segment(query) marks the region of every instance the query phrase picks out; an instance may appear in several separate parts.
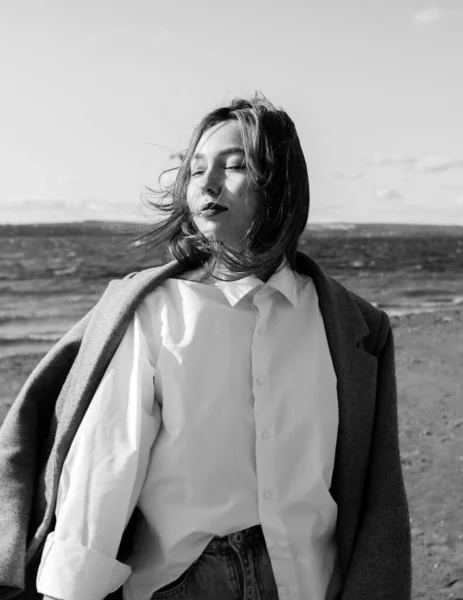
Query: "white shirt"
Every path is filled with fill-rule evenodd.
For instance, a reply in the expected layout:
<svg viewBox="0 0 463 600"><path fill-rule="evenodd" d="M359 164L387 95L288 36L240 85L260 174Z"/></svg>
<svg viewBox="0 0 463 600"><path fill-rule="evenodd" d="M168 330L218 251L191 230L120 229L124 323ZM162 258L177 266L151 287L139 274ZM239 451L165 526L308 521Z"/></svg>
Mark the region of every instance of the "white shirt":
<svg viewBox="0 0 463 600"><path fill-rule="evenodd" d="M185 278L167 280L144 298L111 361L73 441L60 478L56 529L47 538L37 579L38 592L65 600L100 600L123 584L124 600L148 600L156 590L175 580L199 557L211 539L261 523L280 598L298 600L330 600L340 590L334 535L338 507L329 492L333 471L338 423L336 381L314 284L309 277L293 273L287 265L265 283L252 276L236 282L198 281L195 271ZM115 559L123 532L135 505L139 506L147 523L137 534L135 549L127 566Z"/></svg>

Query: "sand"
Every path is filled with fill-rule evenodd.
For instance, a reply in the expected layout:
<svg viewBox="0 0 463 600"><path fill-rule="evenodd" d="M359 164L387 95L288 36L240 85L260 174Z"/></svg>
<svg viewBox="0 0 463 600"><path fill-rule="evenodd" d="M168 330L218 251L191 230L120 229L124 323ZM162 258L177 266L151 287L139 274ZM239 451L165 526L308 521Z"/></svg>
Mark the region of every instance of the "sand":
<svg viewBox="0 0 463 600"><path fill-rule="evenodd" d="M463 310L403 318L394 324L399 405L399 429L403 469L410 506L413 547L413 599L440 600L446 598L463 599Z"/></svg>
<svg viewBox="0 0 463 600"><path fill-rule="evenodd" d="M398 389L399 395L399 428L403 469L410 506L413 547L413 600L463 599L463 309L452 311L410 316L392 320L395 339ZM0 360L0 417L1 421L26 378L40 357L36 354Z"/></svg>

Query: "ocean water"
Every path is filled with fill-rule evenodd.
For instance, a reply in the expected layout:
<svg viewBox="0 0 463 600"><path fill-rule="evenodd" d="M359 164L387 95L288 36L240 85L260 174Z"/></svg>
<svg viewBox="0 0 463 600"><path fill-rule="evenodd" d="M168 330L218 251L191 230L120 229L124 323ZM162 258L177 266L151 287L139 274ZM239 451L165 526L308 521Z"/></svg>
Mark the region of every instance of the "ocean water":
<svg viewBox="0 0 463 600"><path fill-rule="evenodd" d="M140 248L130 242L130 236L116 224L83 223L71 225L0 225L0 358L29 352L44 353L96 303L110 280L141 269L161 264L166 260L160 253L140 253ZM392 317L413 313L447 310L463 305L463 228L377 225L352 226L312 226L301 239L300 250L315 258L327 272L352 290L383 309Z"/></svg>

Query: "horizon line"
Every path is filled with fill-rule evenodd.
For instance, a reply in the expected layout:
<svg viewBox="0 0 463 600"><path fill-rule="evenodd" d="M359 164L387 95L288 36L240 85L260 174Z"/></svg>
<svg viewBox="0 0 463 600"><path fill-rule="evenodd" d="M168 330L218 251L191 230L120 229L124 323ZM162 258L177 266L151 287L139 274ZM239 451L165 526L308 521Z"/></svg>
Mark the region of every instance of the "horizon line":
<svg viewBox="0 0 463 600"><path fill-rule="evenodd" d="M463 228L463 224L447 223L411 222L389 221L367 221L345 220L328 221L325 220L321 221L308 221L306 228L313 226L390 226L413 227L435 227L458 228ZM36 221L0 222L0 227L19 226L45 226L56 225L60 226L94 224L102 226L113 226L117 225L130 226L150 225L151 224L141 221L115 220L85 219L69 221Z"/></svg>

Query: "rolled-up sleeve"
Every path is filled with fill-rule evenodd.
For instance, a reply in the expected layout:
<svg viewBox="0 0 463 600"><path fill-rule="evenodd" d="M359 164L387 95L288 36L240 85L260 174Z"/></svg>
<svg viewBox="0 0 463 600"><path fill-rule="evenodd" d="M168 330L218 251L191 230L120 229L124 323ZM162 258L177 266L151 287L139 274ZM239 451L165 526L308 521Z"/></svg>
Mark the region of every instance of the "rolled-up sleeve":
<svg viewBox="0 0 463 600"><path fill-rule="evenodd" d="M61 473L57 501L55 530L47 537L37 577L37 591L44 595L64 600L100 600L120 587L130 575L132 569L116 559L122 535L140 495L148 466L150 451L159 429L161 421L160 407L154 395L154 367L151 362L139 317L136 312L104 375L73 441Z"/></svg>

